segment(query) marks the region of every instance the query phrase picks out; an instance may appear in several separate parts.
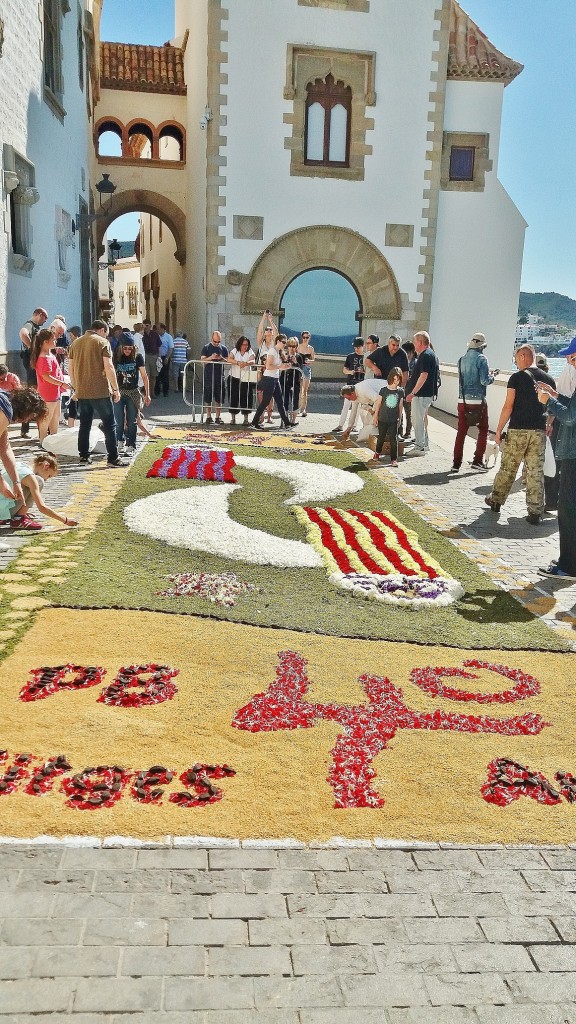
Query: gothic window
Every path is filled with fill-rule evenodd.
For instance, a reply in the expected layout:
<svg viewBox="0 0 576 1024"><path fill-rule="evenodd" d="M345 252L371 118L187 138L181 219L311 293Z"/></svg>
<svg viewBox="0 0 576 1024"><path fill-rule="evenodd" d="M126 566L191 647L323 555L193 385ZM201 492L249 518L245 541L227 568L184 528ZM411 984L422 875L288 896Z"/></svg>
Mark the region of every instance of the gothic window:
<svg viewBox="0 0 576 1024"><path fill-rule="evenodd" d="M374 128L374 120L367 115L367 108L376 105L375 80L375 53L366 51L334 50L308 45L289 44L287 48L285 99L293 102L293 109L284 114L284 123L291 126L291 132L284 145L291 153L290 174L302 176L362 181L365 175L365 160L373 153L366 134Z"/></svg>
<svg viewBox="0 0 576 1024"><path fill-rule="evenodd" d="M318 79L308 85L306 103L305 148L305 164L312 165L347 167L349 163L350 129L352 90L341 81L336 81L331 73L324 80Z"/></svg>

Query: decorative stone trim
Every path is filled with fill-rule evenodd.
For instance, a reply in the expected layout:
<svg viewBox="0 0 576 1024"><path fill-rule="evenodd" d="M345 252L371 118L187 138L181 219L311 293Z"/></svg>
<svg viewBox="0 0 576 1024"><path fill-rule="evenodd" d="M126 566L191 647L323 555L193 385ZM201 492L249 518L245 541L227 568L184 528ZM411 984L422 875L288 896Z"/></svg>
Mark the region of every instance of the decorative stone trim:
<svg viewBox="0 0 576 1024"><path fill-rule="evenodd" d="M320 267L336 271L349 280L358 292L361 307L360 320L398 321L403 314L398 287L393 271L382 253L370 242L359 233L340 227L320 225L297 229L278 238L261 254L244 280L241 299L241 312L246 315L259 315L266 307L278 311L284 290L297 274Z"/></svg>
<svg viewBox="0 0 576 1024"><path fill-rule="evenodd" d="M366 133L374 127L373 119L366 117L366 108L376 104L375 81L375 64L376 56L375 52L329 49L320 47L289 44L287 48L286 83L284 91L284 99L293 101L293 112L284 115L284 123L292 126L292 134L285 139L285 148L291 151L291 164L290 173L294 176L333 177L351 180L365 180L365 157L372 154L372 147L366 143ZM352 98L349 167L309 166L304 163L304 150L306 103L306 89L311 80L325 78L330 72L336 80L341 80L352 89Z"/></svg>
<svg viewBox="0 0 576 1024"><path fill-rule="evenodd" d="M357 12L368 13L370 9L370 0L297 0L300 6L339 10Z"/></svg>
<svg viewBox="0 0 576 1024"><path fill-rule="evenodd" d="M472 192L482 192L485 188L485 174L493 169L493 161L489 159L489 134L456 132L444 132L441 166L441 189L445 191ZM473 180L469 181L458 181L450 180L450 164L452 147L467 147L475 149Z"/></svg>
<svg viewBox="0 0 576 1024"><path fill-rule="evenodd" d="M263 217L242 215L235 215L233 218L233 236L235 239L258 240L263 240L263 226L264 224Z"/></svg>
<svg viewBox="0 0 576 1024"><path fill-rule="evenodd" d="M207 303L216 304L220 290L226 287L225 276L219 272L225 263L224 248L227 240L220 229L225 225L226 198L221 193L221 188L227 184L224 172L226 157L221 156L221 149L225 150L227 139L223 129L226 124L225 108L227 104L227 97L224 91L228 78L224 68L229 58L225 48L228 40L225 24L228 18L228 10L224 8L224 0L208 0L208 57L207 80L207 104L213 115L206 128L206 164L207 168L206 211L206 271L205 286Z"/></svg>
<svg viewBox="0 0 576 1024"><path fill-rule="evenodd" d="M443 143L443 133L450 32L450 22L453 0L443 0L435 13L437 28L434 34L437 46L431 57L433 68L431 75L432 90L429 95L431 107L428 117L431 128L428 134L429 147L426 156L429 166L424 175L426 183L423 193L422 227L420 252L424 260L418 270L422 278L417 288L422 298L415 305L416 317L414 323L414 330L428 329L430 320L431 302L434 272Z"/></svg>
<svg viewBox="0 0 576 1024"><path fill-rule="evenodd" d="M414 239L414 226L402 224L387 224L385 232L385 242L386 246L397 247L412 247Z"/></svg>

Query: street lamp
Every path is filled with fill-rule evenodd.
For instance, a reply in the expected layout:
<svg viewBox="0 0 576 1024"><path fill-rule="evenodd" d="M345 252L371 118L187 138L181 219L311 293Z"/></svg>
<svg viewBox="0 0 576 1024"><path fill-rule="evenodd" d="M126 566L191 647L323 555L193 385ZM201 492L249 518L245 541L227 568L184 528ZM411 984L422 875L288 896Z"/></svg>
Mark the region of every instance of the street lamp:
<svg viewBox="0 0 576 1024"><path fill-rule="evenodd" d="M108 262L98 262L98 270L103 270L117 265L118 260L121 250L121 243L115 238L108 243L109 253L109 258Z"/></svg>

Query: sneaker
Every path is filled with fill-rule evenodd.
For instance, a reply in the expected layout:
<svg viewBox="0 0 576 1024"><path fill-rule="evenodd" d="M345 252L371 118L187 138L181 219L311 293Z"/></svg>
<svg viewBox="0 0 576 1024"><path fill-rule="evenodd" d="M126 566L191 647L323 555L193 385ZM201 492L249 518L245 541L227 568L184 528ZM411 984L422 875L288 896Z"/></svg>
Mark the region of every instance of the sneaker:
<svg viewBox="0 0 576 1024"><path fill-rule="evenodd" d="M539 525L542 520L542 515L538 514L529 513L526 517L526 521L531 525Z"/></svg>
<svg viewBox="0 0 576 1024"><path fill-rule="evenodd" d="M108 459L107 466L109 468L126 468L129 464L123 459L118 458L113 461Z"/></svg>
<svg viewBox="0 0 576 1024"><path fill-rule="evenodd" d="M380 459L380 456L376 454L375 454L369 462L369 464L374 463L379 463Z"/></svg>
<svg viewBox="0 0 576 1024"><path fill-rule="evenodd" d="M470 462L471 468L483 472L487 472L489 467L483 462L474 461Z"/></svg>
<svg viewBox="0 0 576 1024"><path fill-rule="evenodd" d="M224 422L222 418L220 417L216 417L214 422L219 425L223 425Z"/></svg>
<svg viewBox="0 0 576 1024"><path fill-rule="evenodd" d="M427 452L423 449L414 447L410 450L404 454L408 457L419 456L425 456Z"/></svg>
<svg viewBox="0 0 576 1024"><path fill-rule="evenodd" d="M495 513L499 513L501 510L501 505L497 503L493 500L491 495L487 495L484 500L485 504L489 506Z"/></svg>
<svg viewBox="0 0 576 1024"><path fill-rule="evenodd" d="M79 460L81 463L88 464L92 464L93 460L91 456L87 455L88 456L79 456Z"/></svg>
<svg viewBox="0 0 576 1024"><path fill-rule="evenodd" d="M255 423L253 422L249 425L254 429L259 430L263 430L265 429L263 425L259 423Z"/></svg>
<svg viewBox="0 0 576 1024"><path fill-rule="evenodd" d="M213 417L209 416L204 420L204 425L209 425L213 423L212 418Z"/></svg>
<svg viewBox="0 0 576 1024"><path fill-rule="evenodd" d="M306 411L304 411L299 414L303 417L306 417L307 416L307 412Z"/></svg>
<svg viewBox="0 0 576 1024"><path fill-rule="evenodd" d="M136 452L136 450L135 446L127 445L126 444L124 451L124 455L127 457L131 457L135 456Z"/></svg>
<svg viewBox="0 0 576 1024"><path fill-rule="evenodd" d="M390 462L390 466L393 468L397 468L398 466L398 462L395 460L394 460Z"/></svg>
<svg viewBox="0 0 576 1024"><path fill-rule="evenodd" d="M331 430L330 433L335 434L343 433L344 428L336 427Z"/></svg>
<svg viewBox="0 0 576 1024"><path fill-rule="evenodd" d="M10 521L10 525L13 530L21 530L30 531L41 530L42 526L39 522L34 520L27 515L13 517Z"/></svg>
<svg viewBox="0 0 576 1024"><path fill-rule="evenodd" d="M569 574L561 569L556 562L552 562L547 568L540 568L538 571L541 575L553 578L571 580L576 580L576 576Z"/></svg>
<svg viewBox="0 0 576 1024"><path fill-rule="evenodd" d="M460 468L460 466L454 465L453 464L449 471L449 473L454 474L459 472Z"/></svg>

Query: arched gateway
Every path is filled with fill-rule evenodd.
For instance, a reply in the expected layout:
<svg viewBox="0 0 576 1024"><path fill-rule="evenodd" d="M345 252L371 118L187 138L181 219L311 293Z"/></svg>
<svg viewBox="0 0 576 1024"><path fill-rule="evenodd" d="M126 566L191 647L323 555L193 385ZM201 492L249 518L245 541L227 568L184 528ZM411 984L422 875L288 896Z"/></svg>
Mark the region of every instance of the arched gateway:
<svg viewBox="0 0 576 1024"><path fill-rule="evenodd" d="M244 281L241 302L242 314L257 315L268 307L278 309L283 294L289 283L298 275L307 270L322 268L339 272L354 285L361 299L361 318L373 320L400 320L403 313L398 286L393 271L382 253L362 235L345 228L322 225L296 229L276 239L259 257Z"/></svg>
<svg viewBox="0 0 576 1024"><path fill-rule="evenodd" d="M141 189L126 189L113 195L105 216L99 217L96 223L96 241L98 254L104 254L103 239L110 224L118 217L126 213L137 212L147 213L162 220L173 234L176 244L175 257L182 266L186 261L186 218L182 210L172 201L162 194Z"/></svg>

